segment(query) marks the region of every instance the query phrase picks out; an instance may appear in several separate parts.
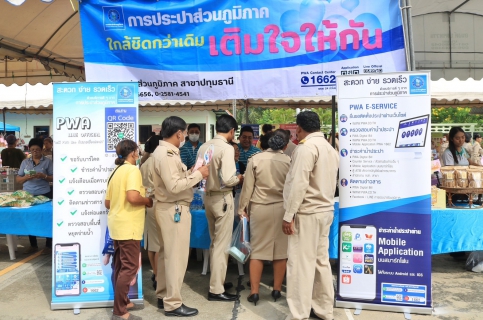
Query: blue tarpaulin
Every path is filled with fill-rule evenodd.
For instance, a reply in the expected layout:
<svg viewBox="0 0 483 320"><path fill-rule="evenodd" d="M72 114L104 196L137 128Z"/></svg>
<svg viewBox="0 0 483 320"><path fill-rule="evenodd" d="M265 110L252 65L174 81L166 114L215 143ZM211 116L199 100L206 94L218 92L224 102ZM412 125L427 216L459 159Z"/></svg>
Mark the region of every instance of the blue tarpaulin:
<svg viewBox="0 0 483 320"><path fill-rule="evenodd" d="M18 132L20 131L20 127L11 125L9 124L5 124L6 127L5 128L6 131L14 131ZM0 132L3 132L4 128L4 123L2 122L0 122Z"/></svg>

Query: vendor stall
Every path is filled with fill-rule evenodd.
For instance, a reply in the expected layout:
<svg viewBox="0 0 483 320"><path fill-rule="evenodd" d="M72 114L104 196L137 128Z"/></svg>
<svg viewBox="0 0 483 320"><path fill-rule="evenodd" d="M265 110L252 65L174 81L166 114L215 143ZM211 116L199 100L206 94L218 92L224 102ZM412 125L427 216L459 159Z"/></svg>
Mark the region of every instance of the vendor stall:
<svg viewBox="0 0 483 320"><path fill-rule="evenodd" d="M15 235L31 235L43 237L52 237L52 202L48 202L46 203L26 208L16 207L0 207L0 234L7 234L7 243L11 261L16 259L15 251L17 251L16 239Z"/></svg>

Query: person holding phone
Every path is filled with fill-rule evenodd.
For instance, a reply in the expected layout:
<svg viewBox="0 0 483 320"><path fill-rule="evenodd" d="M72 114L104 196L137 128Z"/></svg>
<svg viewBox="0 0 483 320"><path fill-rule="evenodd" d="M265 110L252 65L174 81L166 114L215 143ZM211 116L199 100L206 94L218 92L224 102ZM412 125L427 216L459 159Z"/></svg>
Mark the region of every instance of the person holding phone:
<svg viewBox="0 0 483 320"><path fill-rule="evenodd" d="M105 207L109 209L108 218L108 226L110 235L114 242L114 306L112 320L128 319L133 320L141 320L142 318L130 314L128 310L135 310L139 308L131 302L128 297L129 288L136 276L139 268L140 250L140 242L143 237L145 218L145 207L153 207L153 200L145 195L141 173L136 165L139 159L138 147L135 141L129 140L122 140L116 147L116 153L118 157L115 161L116 167L109 178L105 201Z"/></svg>
<svg viewBox="0 0 483 320"><path fill-rule="evenodd" d="M210 174L206 165L194 170L188 169L181 159L180 154L180 149L185 142L187 123L182 119L174 115L163 120L161 135L163 139L152 155L154 172L152 173L156 204L155 213L159 238L159 248L157 267L157 288L156 293L158 300L158 308L164 309L166 316L188 317L198 315L198 310L184 305L181 295L181 289L188 264L191 224L190 205L193 199L193 187Z"/></svg>
<svg viewBox="0 0 483 320"><path fill-rule="evenodd" d="M23 183L23 190L24 190L35 196L42 195L52 199L53 195L49 183L53 181L53 167L52 160L42 155L43 140L38 138L30 139L29 146L31 157L22 161L18 174L16 178L17 183ZM29 235L30 246L24 253L28 254L38 251L37 237ZM46 238L46 247L42 254L52 254L52 238Z"/></svg>
<svg viewBox="0 0 483 320"><path fill-rule="evenodd" d="M235 131L238 127L237 121L231 115L221 115L216 122L216 128L217 134L214 138L202 145L198 152L198 158L203 158L206 152L211 148L214 150L209 164L210 176L207 180L206 187L205 205L211 241L210 254L210 269L211 271L208 295L208 301L234 301L239 297L235 294L226 293L224 285L227 271L228 254L226 250L230 243L232 236L234 220L234 209L233 188L243 180L243 175L237 174L235 162L235 150L229 143L234 139ZM242 154L246 151L240 150ZM253 132L249 133L253 137ZM240 157L240 162L244 163Z"/></svg>

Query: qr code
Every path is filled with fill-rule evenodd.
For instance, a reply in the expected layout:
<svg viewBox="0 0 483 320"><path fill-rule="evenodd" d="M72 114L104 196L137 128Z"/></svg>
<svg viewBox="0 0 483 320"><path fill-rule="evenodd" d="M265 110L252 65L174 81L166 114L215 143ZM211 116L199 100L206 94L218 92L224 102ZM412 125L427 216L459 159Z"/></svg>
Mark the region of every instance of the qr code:
<svg viewBox="0 0 483 320"><path fill-rule="evenodd" d="M135 122L107 122L107 151L115 151L116 146L120 141L128 139L135 141Z"/></svg>
<svg viewBox="0 0 483 320"><path fill-rule="evenodd" d="M396 295L396 299L394 300L399 301L403 301L403 295L401 294L396 294L395 297Z"/></svg>

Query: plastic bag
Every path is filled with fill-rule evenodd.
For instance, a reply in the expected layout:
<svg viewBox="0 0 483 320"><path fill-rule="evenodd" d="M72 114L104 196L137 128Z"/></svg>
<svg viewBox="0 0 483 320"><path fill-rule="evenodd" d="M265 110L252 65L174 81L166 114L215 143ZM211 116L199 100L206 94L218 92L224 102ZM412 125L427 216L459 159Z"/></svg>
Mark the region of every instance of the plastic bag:
<svg viewBox="0 0 483 320"><path fill-rule="evenodd" d="M483 272L483 251L474 251L472 252L471 252L466 262L466 264L465 269L469 271L478 272Z"/></svg>
<svg viewBox="0 0 483 320"><path fill-rule="evenodd" d="M228 253L236 260L241 263L245 263L248 259L250 255L252 250L249 241L249 230L247 218L243 217L234 231L232 236L232 240L228 249Z"/></svg>

